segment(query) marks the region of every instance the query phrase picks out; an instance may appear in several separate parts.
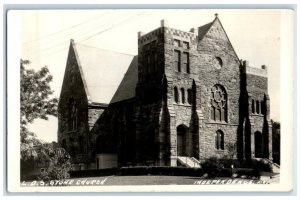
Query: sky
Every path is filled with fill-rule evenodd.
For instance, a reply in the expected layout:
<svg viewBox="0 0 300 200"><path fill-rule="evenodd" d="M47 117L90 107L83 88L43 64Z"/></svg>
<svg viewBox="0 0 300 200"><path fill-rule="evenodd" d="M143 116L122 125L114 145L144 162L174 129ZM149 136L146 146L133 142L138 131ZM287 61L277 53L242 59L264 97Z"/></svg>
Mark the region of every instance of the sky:
<svg viewBox="0 0 300 200"><path fill-rule="evenodd" d="M186 10L182 9L178 10L171 9L157 10L118 10L36 10L16 11L12 12L10 16L15 18L14 24L10 25L19 28L19 33L13 35L18 35L20 42L20 53L21 59L28 59L33 63L29 66L35 69L39 69L43 66L47 65L53 77L51 87L54 91L54 96L59 97L65 69L70 39L74 39L75 43L79 43L104 49L112 50L117 52L137 55L137 37L139 30L146 33L159 27L162 19L167 20L170 27L185 31L189 31L191 28L201 26L214 20L215 15L213 14L218 13L219 18L239 58L245 60L249 61L250 66L260 68L261 64L268 66L268 83L270 99L271 113L271 120L280 121L280 70L282 67L281 60L282 30L284 21L282 10L231 10L227 9L219 10L209 10L201 9ZM30 126L30 130L36 133L39 138L48 142L57 141L57 118L51 116L48 121L42 120L36 120Z"/></svg>

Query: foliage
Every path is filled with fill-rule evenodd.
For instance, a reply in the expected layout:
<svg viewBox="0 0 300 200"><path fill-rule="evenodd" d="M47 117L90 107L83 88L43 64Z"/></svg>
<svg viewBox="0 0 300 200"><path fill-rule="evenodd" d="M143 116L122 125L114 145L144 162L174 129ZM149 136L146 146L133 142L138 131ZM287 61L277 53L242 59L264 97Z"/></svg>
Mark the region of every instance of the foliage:
<svg viewBox="0 0 300 200"><path fill-rule="evenodd" d="M56 149L53 145L45 143L37 138L36 135L28 130L27 126L38 118L47 120L49 115L57 116L57 107L58 99L51 97L53 93L49 85L52 80L52 76L50 74L47 66L42 67L39 71L35 71L32 69L26 69L26 66L30 64L30 60L20 60L20 73L21 77L20 88L20 106L21 115L20 113L21 123L20 131L21 169L21 175L29 169L34 169L37 165L41 165L46 168L45 172L39 177L44 180L55 179L63 179L69 177L68 171L71 169L70 158L69 154L63 149Z"/></svg>
<svg viewBox="0 0 300 200"><path fill-rule="evenodd" d="M50 74L47 66L42 67L39 71L35 71L32 69L25 69L25 66L30 64L30 61L26 60L21 60L20 63L21 82L20 83L20 91L21 109L20 107L21 115L21 127L26 128L27 123L32 123L35 119L39 118L47 120L48 119L47 115L52 115L56 116L57 112L57 105L58 101L57 98L53 98L49 97L54 93L51 89L49 84L52 80L52 76Z"/></svg>
<svg viewBox="0 0 300 200"><path fill-rule="evenodd" d="M45 181L50 180L59 180L63 179L68 178L70 177L69 172L70 171L72 167L70 161L70 157L68 153L62 148L58 148L60 149L56 149L52 152L47 155L49 155L48 160L49 158L49 165L45 172L46 173L41 174L41 175L39 178Z"/></svg>
<svg viewBox="0 0 300 200"><path fill-rule="evenodd" d="M237 147L236 143L228 143L226 144L226 148L228 151L228 155L231 160L233 160L235 157L237 149Z"/></svg>
<svg viewBox="0 0 300 200"><path fill-rule="evenodd" d="M234 167L233 170L234 172L238 172L239 175L245 175L254 177L258 177L261 172L271 172L272 168L270 164L261 160L252 159L250 160L234 160L225 158L223 159L219 159L215 157L211 157L201 164L204 173L208 174L209 177L224 177L231 176L231 165L235 166ZM245 173L247 174L242 174Z"/></svg>
<svg viewBox="0 0 300 200"><path fill-rule="evenodd" d="M213 177L222 176L222 177L226 176L230 176L230 172L227 171L229 171L228 168L225 168L223 161L215 157L212 157L208 159L203 163L201 165L202 168L204 173L208 174L208 177L213 178Z"/></svg>

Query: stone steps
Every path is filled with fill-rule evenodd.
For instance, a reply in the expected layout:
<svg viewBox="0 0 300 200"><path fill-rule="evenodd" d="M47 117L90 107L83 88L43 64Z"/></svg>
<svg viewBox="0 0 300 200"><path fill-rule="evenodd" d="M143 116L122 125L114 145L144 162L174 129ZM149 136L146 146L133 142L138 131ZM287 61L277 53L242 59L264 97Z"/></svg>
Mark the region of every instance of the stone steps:
<svg viewBox="0 0 300 200"><path fill-rule="evenodd" d="M192 168L200 168L200 166L199 161L198 161L194 158L192 157L178 156L177 159L179 163L187 167Z"/></svg>

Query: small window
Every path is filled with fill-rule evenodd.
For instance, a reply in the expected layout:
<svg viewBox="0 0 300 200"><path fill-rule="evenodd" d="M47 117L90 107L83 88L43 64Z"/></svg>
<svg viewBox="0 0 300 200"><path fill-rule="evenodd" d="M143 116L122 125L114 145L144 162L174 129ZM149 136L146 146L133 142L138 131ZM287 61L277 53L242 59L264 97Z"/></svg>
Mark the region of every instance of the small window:
<svg viewBox="0 0 300 200"><path fill-rule="evenodd" d="M183 45L184 50L185 49L189 49L189 42L185 42L184 40Z"/></svg>
<svg viewBox="0 0 300 200"><path fill-rule="evenodd" d="M77 117L78 112L77 105L74 99L72 98L70 98L68 105L68 129L69 131L73 131L77 129L78 123L78 115Z"/></svg>
<svg viewBox="0 0 300 200"><path fill-rule="evenodd" d="M183 54L183 66L186 73L190 73L189 60L189 54L185 52Z"/></svg>
<svg viewBox="0 0 300 200"><path fill-rule="evenodd" d="M174 46L179 47L180 47L180 41L175 39L174 42Z"/></svg>
<svg viewBox="0 0 300 200"><path fill-rule="evenodd" d="M224 150L224 133L220 130L218 130L215 134L215 148L219 150Z"/></svg>
<svg viewBox="0 0 300 200"><path fill-rule="evenodd" d="M266 105L264 101L261 101L261 114L265 115L266 113Z"/></svg>
<svg viewBox="0 0 300 200"><path fill-rule="evenodd" d="M256 104L256 113L259 114L260 114L260 103L257 99Z"/></svg>
<svg viewBox="0 0 300 200"><path fill-rule="evenodd" d="M181 103L184 104L185 102L185 91L182 87L181 89Z"/></svg>
<svg viewBox="0 0 300 200"><path fill-rule="evenodd" d="M188 96L188 98L187 99L189 104L192 104L192 93L191 89L189 89L187 90Z"/></svg>
<svg viewBox="0 0 300 200"><path fill-rule="evenodd" d="M255 102L252 98L252 106L251 104L252 113L255 113Z"/></svg>
<svg viewBox="0 0 300 200"><path fill-rule="evenodd" d="M213 60L213 66L217 69L221 69L223 65L223 62L221 58L219 57L215 57Z"/></svg>
<svg viewBox="0 0 300 200"><path fill-rule="evenodd" d="M177 104L179 100L178 95L178 91L177 87L174 87L174 100Z"/></svg>
<svg viewBox="0 0 300 200"><path fill-rule="evenodd" d="M180 59L180 51L176 50L174 52L174 64L175 70L178 70L176 71L181 72Z"/></svg>

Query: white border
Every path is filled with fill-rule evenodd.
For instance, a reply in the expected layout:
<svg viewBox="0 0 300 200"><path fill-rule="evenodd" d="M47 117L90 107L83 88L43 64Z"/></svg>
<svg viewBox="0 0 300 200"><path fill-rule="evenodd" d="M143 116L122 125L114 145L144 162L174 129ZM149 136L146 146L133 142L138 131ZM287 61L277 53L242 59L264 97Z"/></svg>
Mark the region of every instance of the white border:
<svg viewBox="0 0 300 200"><path fill-rule="evenodd" d="M292 77L294 78L293 73L293 68L288 66L294 66L294 58L290 57L293 53L293 41L292 43L282 40L282 55L287 58L281 61L286 64L281 67L281 86L284 93L280 94L283 99L281 99L281 109L281 125L282 131L287 131L291 133L289 137L282 138L282 142L284 146L282 154L284 155L293 155L293 145L291 145L293 140L293 120L291 116L294 110L293 85L294 83ZM8 111L7 113L8 125L7 129L8 133L18 132L19 122L18 108L19 102L19 94L12 91L19 91L19 78L16 74L19 74L19 71L14 71L14 67L9 66L19 66L19 59L14 59L18 53L18 48L8 48L7 71L8 75L7 76L8 96L7 107ZM292 156L287 159L286 166L282 165L283 172L281 174L287 176L281 176L281 183L277 185L251 185L251 189L249 186L239 186L239 191L290 191L292 187L291 183L293 176L291 172L293 171L291 162L293 158ZM164 186L158 186L133 186L129 186L129 189L125 186L106 186L105 190L109 187L109 191L169 191L169 190L178 192L185 191L201 191L198 186L181 186L174 188L174 186ZM8 156L8 185L9 191L15 191L16 187L19 192L28 192L28 189L23 191L24 188L18 188L20 181L15 182L12 177L16 177L18 174L17 181L19 176L19 171L12 170L12 166L18 167L19 163L12 159L12 157ZM63 192L70 191L78 192L78 187L42 188L37 187L32 189L32 191L49 192L47 191L56 192ZM7 145L8 155L17 154L16 149L20 148L12 141L20 141L12 134L8 134L7 137L8 141ZM287 35L286 39L293 38L293 31L289 31L294 24L286 24L287 27L283 28L282 33ZM211 191L226 191L223 186L205 186L204 190L208 192ZM104 191L98 187L84 187L85 192L98 191ZM12 41L8 40L8 47L18 47L19 43L15 40ZM230 191L237 191L235 186L227 186ZM30 3L42 3L35 1L30 1ZM89 3L95 3L95 1L88 0ZM19 2L14 0L9 2L10 3ZM59 1L60 3L65 3L69 1ZM286 180L289 183L282 185ZM286 97L290 97L288 103ZM208 3L216 2L214 0ZM164 1L160 1L161 4ZM19 32L15 32L16 35ZM54 2L58 3L56 0Z"/></svg>

